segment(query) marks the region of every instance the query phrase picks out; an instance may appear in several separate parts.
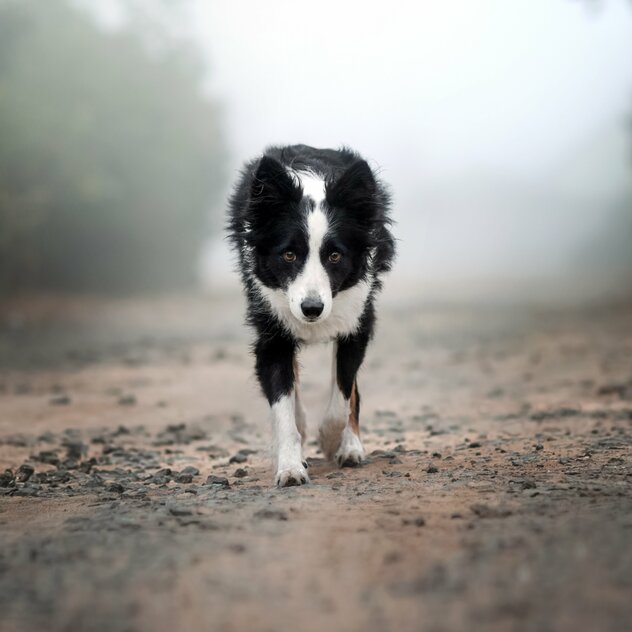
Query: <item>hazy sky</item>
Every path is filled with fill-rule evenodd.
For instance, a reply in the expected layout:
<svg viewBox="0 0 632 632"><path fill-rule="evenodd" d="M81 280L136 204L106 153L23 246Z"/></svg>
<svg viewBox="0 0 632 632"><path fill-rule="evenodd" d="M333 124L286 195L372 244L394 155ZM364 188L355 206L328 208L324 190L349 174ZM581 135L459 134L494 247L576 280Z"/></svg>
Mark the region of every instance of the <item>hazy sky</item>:
<svg viewBox="0 0 632 632"><path fill-rule="evenodd" d="M440 174L490 168L520 172L546 169L590 134L630 109L632 98L632 8L622 0L604 3L600 10L591 10L591 5L571 0L443 0L439 2L318 1L274 0L270 2L195 2L195 26L211 60L212 88L226 103L231 135L238 158L258 152L268 142L298 142L334 146L343 142L360 148L389 170L406 166L412 154L427 173Z"/></svg>
<svg viewBox="0 0 632 632"><path fill-rule="evenodd" d="M632 5L622 0L594 4L568 0L455 0L404 2L274 0L270 2L196 2L192 22L211 63L210 90L224 101L235 167L270 143L303 142L317 146L351 145L370 157L393 187L401 253L399 274L429 285L468 278L564 276L574 253L600 225L612 198L620 194L628 173L624 119L632 111Z"/></svg>
<svg viewBox="0 0 632 632"><path fill-rule="evenodd" d="M395 274L429 285L469 279L557 277L568 273L578 253L608 219L613 204L630 184L630 135L625 132L625 118L632 116L632 3L625 0L597 2L573 0L424 0L419 2L355 0L268 0L264 1L191 0L180 5L209 62L208 90L223 102L233 171L268 144L301 142L318 146L350 145L370 158L393 188L401 256ZM216 276L227 254L220 248L209 263Z"/></svg>

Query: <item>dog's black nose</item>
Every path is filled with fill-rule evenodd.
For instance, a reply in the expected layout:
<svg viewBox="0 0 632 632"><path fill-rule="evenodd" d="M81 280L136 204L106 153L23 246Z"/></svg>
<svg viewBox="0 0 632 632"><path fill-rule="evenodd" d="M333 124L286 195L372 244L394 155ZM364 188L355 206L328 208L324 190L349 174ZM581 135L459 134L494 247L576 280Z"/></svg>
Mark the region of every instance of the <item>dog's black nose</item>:
<svg viewBox="0 0 632 632"><path fill-rule="evenodd" d="M320 298L316 298L308 297L301 303L301 309L306 318L313 319L318 318L324 309L324 305Z"/></svg>

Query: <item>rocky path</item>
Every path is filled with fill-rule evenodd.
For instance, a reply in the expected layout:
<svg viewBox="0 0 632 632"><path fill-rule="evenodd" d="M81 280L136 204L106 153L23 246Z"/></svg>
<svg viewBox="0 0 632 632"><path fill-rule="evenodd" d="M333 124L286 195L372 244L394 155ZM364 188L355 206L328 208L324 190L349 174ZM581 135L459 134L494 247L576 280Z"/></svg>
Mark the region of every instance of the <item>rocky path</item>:
<svg viewBox="0 0 632 632"><path fill-rule="evenodd" d="M313 441L308 447L312 484L303 488L273 489L266 407L252 378L247 335L240 325L239 300L224 300L107 305L45 304L5 308L0 343L0 629L8 631L281 630L624 630L632 623L632 308L561 310L385 307L376 341L361 374L363 436L368 457L361 468L339 470L322 459ZM304 357L304 387L312 438L326 397L328 350L320 347Z"/></svg>

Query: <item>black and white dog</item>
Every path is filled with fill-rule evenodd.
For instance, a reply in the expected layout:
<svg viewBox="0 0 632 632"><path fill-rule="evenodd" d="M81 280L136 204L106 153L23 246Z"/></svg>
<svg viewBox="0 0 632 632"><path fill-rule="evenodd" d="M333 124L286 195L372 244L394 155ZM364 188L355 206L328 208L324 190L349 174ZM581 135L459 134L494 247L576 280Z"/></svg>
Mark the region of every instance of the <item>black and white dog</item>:
<svg viewBox="0 0 632 632"><path fill-rule="evenodd" d="M389 270L394 256L394 241L389 229L389 195L364 159L349 149L317 149L303 145L268 148L261 157L247 164L229 202L229 236L239 256L239 266L248 301L247 321L256 331L256 374L272 410L277 486L299 485L310 481L301 449L306 436L305 413L299 394L297 354L302 345L330 341L334 342L332 390L327 410L319 431L320 445L325 455L342 466L359 464L364 456L359 433L359 413L360 401L356 377L374 328L374 299L381 286L380 275Z"/></svg>

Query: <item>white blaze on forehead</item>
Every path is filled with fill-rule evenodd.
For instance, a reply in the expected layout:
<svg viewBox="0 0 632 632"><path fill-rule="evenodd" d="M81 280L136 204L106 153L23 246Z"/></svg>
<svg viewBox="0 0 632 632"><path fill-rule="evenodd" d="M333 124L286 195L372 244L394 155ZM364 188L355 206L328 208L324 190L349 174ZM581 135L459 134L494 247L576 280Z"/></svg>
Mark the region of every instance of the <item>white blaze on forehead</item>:
<svg viewBox="0 0 632 632"><path fill-rule="evenodd" d="M307 220L308 244L309 250L308 259L316 257L320 265L320 251L326 234L328 230L329 224L326 214L321 209L317 209L309 213Z"/></svg>
<svg viewBox="0 0 632 632"><path fill-rule="evenodd" d="M318 208L308 213L307 220L308 253L304 267L294 283L300 292L302 300L309 296L318 296L325 305L325 312L327 308L327 295L331 303L331 291L328 275L321 261L320 253L324 239L327 233L329 224L327 217L324 211Z"/></svg>
<svg viewBox="0 0 632 632"><path fill-rule="evenodd" d="M318 209L325 198L325 183L322 177L310 171L306 171L304 172L296 172L296 175L299 179L304 196L311 198L315 203L315 208Z"/></svg>
<svg viewBox="0 0 632 632"><path fill-rule="evenodd" d="M331 311L332 303L332 293L328 275L322 263L320 253L329 225L327 216L323 210L317 207L309 213L306 219L308 246L307 256L303 268L288 288L288 298L291 311L297 319L304 320L301 307L302 302L308 297L321 299L323 306L323 310L320 319L325 319Z"/></svg>

